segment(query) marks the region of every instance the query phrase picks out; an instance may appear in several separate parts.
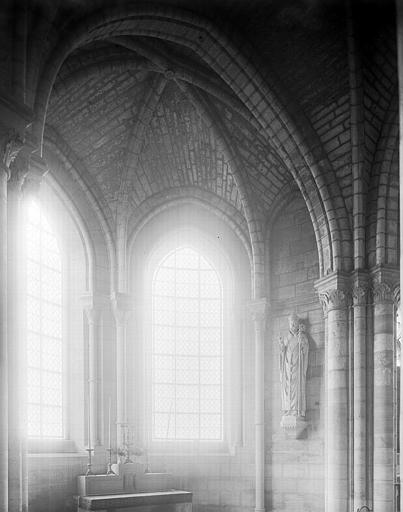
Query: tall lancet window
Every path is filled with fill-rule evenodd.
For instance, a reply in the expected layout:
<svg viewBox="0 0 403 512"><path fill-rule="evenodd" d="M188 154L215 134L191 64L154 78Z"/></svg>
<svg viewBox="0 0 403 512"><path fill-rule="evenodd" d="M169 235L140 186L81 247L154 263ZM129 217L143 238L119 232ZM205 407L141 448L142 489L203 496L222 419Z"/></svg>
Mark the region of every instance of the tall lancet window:
<svg viewBox="0 0 403 512"><path fill-rule="evenodd" d="M25 223L26 262L26 311L27 317L26 332L27 354L27 381L28 385L27 396L27 435L32 438L63 438L63 384L62 373L63 369L62 318L62 264L57 239L39 204L33 201L28 205Z"/></svg>
<svg viewBox="0 0 403 512"><path fill-rule="evenodd" d="M155 271L152 286L152 438L156 441L223 441L223 300L221 280L216 270L202 254L189 247L179 247L167 255L160 263Z"/></svg>

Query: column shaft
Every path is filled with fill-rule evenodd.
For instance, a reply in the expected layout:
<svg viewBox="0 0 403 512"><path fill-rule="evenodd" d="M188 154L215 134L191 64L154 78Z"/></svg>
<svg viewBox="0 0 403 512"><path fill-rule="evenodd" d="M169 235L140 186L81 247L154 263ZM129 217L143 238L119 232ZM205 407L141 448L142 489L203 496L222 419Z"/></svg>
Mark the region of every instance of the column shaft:
<svg viewBox="0 0 403 512"><path fill-rule="evenodd" d="M325 357L326 381L325 395L326 399L326 428L325 451L325 508L326 512L351 512L353 505L350 501L351 482L350 447L350 406L349 395L350 360L349 317L350 295L350 276L339 272L335 272L319 280L315 284L323 307L326 320L326 353Z"/></svg>
<svg viewBox="0 0 403 512"><path fill-rule="evenodd" d="M400 231L400 291L402 294L403 286L403 197L403 5L401 1L396 0L397 24L397 59L399 94L399 188L400 192L399 197L399 217L400 221L399 225ZM396 462L403 468L403 378L403 364L400 365L400 397L397 398L400 400L400 416L399 420L400 428L399 436L400 452L400 460ZM403 494L402 490L403 486L401 483L400 488L400 510L403 510ZM402 300L400 300L400 318L403 319L403 313ZM403 480L402 475L400 480Z"/></svg>
<svg viewBox="0 0 403 512"><path fill-rule="evenodd" d="M348 317L346 308L328 310L328 329L327 362L328 373L327 378L327 411L328 425L326 454L327 472L326 512L347 512L349 508L349 486L348 441L349 437L348 408Z"/></svg>
<svg viewBox="0 0 403 512"><path fill-rule="evenodd" d="M117 446L124 446L124 432L128 422L127 411L127 333L127 325L130 314L133 308L132 298L129 294L123 293L115 293L112 297L113 308L115 317L116 331L116 394L117 420Z"/></svg>
<svg viewBox="0 0 403 512"><path fill-rule="evenodd" d="M99 440L98 415L98 352L97 348L98 346L96 332L96 323L95 312L93 311L87 312L88 320L88 371L89 393L89 409L91 433L91 442L93 447L100 444Z"/></svg>
<svg viewBox="0 0 403 512"><path fill-rule="evenodd" d="M264 500L264 483L265 447L264 424L264 331L262 321L256 320L255 323L255 399L255 433L256 437L255 442L256 464L256 493L255 508L256 512L265 511Z"/></svg>
<svg viewBox="0 0 403 512"><path fill-rule="evenodd" d="M265 371L264 356L265 352L264 347L265 340L267 300L262 298L249 303L249 311L252 315L255 337L255 512L265 512L265 437L264 432L265 428L264 409Z"/></svg>
<svg viewBox="0 0 403 512"><path fill-rule="evenodd" d="M8 330L8 361L9 373L8 377L9 393L9 492L9 512L18 512L27 509L28 492L26 458L26 410L24 398L26 394L26 352L24 340L23 318L25 318L23 278L25 275L23 258L22 227L23 223L21 207L21 190L18 180L10 180L8 194Z"/></svg>
<svg viewBox="0 0 403 512"><path fill-rule="evenodd" d="M8 277L7 273L8 269L7 261L8 255L8 222L7 201L8 197L7 182L11 175L18 175L18 168L10 167L14 162L23 147L23 136L27 122L6 107L1 106L0 141L0 274L0 412L1 416L0 421L0 512L9 512L9 506L9 445L9 407L10 403L8 383L10 375L8 364L8 345L11 346L12 339L8 343ZM12 397L14 407L13 412L21 406L21 401L17 398ZM22 501L26 499L19 487L20 503L22 510ZM20 465L24 472L25 465Z"/></svg>
<svg viewBox="0 0 403 512"><path fill-rule="evenodd" d="M369 468L369 459L367 451L368 436L367 423L368 421L367 410L368 399L367 394L367 356L366 352L367 320L367 290L363 287L357 287L354 291L354 353L354 384L353 388L354 392L354 452L353 456L354 464L354 511L370 503L369 496L368 476Z"/></svg>
<svg viewBox="0 0 403 512"><path fill-rule="evenodd" d="M374 510L382 510L382 512L392 512L394 487L393 482L393 360L393 302L385 286L380 285L381 289L375 289L374 296L375 301L374 310Z"/></svg>
<svg viewBox="0 0 403 512"><path fill-rule="evenodd" d="M124 319L118 319L116 327L116 351L117 369L116 396L117 418L117 436L118 446L122 446L124 441L123 436L123 427L127 424L126 389L126 328Z"/></svg>
<svg viewBox="0 0 403 512"><path fill-rule="evenodd" d="M91 447L95 449L101 444L100 433L100 429L101 421L99 407L99 395L100 383L99 374L100 370L99 366L100 352L102 342L100 324L101 316L105 302L105 298L101 295L96 295L92 293L87 293L81 296L81 300L87 320L88 330L88 415L90 426Z"/></svg>
<svg viewBox="0 0 403 512"><path fill-rule="evenodd" d="M0 330L0 409L1 413L0 418L0 512L8 512L8 374L7 341L7 174L5 169L0 165Z"/></svg>

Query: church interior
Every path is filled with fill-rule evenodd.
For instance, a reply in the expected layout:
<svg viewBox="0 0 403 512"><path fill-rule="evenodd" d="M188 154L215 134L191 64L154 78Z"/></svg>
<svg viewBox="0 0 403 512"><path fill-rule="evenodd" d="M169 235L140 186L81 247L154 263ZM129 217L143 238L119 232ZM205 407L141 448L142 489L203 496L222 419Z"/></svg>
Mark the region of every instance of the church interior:
<svg viewBox="0 0 403 512"><path fill-rule="evenodd" d="M2 0L0 12L0 512L300 512L396 512L403 509L400 487L400 396L400 313L399 130L403 92L403 7L392 0Z"/></svg>

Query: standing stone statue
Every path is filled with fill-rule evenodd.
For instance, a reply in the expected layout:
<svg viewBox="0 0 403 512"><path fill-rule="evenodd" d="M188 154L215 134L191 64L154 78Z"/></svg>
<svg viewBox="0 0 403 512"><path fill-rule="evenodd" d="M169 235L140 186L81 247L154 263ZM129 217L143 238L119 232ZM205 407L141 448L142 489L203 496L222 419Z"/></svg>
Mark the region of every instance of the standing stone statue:
<svg viewBox="0 0 403 512"><path fill-rule="evenodd" d="M280 347L280 372L281 396L283 416L291 416L304 418L306 411L306 377L308 362L308 356L309 346L308 339L305 333L305 325L294 312L289 318L289 332L286 338L280 337L279 343Z"/></svg>

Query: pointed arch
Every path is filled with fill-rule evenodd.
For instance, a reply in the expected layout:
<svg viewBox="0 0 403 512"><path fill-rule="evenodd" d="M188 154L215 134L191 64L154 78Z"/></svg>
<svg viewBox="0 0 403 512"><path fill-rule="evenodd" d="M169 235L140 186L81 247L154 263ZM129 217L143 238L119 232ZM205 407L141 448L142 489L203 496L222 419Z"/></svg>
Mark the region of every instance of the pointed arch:
<svg viewBox="0 0 403 512"><path fill-rule="evenodd" d="M37 89L35 105L35 133L41 141L48 100L54 80L63 62L72 51L81 45L111 36L132 35L155 37L183 45L192 50L229 85L267 133L286 165L299 177L298 186L304 186L304 196L310 196L309 210L317 232L321 232L321 242L323 246L323 265L320 270L322 275L334 270L350 270L352 264L351 251L351 235L346 208L331 164L324 155L318 137L301 112L295 113L302 118L298 128L271 89L251 63L253 59L246 49L242 54L223 33L207 20L177 9L147 5L127 8L112 7L66 27L61 41L48 60L43 69ZM305 139L300 135L302 122Z"/></svg>

